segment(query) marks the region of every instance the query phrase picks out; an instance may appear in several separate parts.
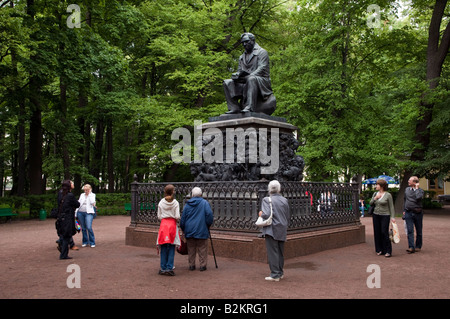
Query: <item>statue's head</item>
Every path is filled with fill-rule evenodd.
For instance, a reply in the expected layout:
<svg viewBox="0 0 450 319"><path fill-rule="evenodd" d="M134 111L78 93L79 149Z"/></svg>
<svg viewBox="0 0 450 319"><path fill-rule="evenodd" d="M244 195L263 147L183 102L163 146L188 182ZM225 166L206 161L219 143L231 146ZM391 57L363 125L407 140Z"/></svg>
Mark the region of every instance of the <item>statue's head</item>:
<svg viewBox="0 0 450 319"><path fill-rule="evenodd" d="M245 50L245 51L249 53L252 52L255 44L255 36L251 33L245 33L241 35L241 43L242 43Z"/></svg>

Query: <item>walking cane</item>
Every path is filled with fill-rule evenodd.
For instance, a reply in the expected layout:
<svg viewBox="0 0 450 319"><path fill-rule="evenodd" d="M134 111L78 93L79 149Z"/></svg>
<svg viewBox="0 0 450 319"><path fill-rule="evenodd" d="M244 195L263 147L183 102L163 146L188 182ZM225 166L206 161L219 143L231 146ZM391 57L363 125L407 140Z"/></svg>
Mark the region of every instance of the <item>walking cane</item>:
<svg viewBox="0 0 450 319"><path fill-rule="evenodd" d="M208 227L209 236L211 244L211 246L213 254L215 265L217 269L218 267L215 254L212 240L211 235L209 228Z"/></svg>

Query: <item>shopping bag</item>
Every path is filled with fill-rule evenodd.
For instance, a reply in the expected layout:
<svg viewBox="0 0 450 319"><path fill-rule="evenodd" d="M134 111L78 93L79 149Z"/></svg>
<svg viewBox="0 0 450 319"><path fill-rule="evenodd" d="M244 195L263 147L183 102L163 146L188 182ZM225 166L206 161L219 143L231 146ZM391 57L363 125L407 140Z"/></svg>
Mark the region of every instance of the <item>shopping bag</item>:
<svg viewBox="0 0 450 319"><path fill-rule="evenodd" d="M397 222L391 222L392 226L392 234L391 241L396 244L400 242L400 236L398 226L396 223Z"/></svg>

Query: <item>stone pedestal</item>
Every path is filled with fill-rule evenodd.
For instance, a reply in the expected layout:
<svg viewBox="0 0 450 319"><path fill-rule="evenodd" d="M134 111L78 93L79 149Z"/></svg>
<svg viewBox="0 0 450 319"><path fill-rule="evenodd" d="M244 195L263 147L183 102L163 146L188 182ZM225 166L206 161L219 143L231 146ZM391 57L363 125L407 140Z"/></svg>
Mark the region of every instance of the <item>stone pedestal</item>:
<svg viewBox="0 0 450 319"><path fill-rule="evenodd" d="M365 242L365 226L360 224L356 224L342 227L320 229L303 232L288 234L285 246L284 256L286 260L288 259L315 253L326 250L344 247ZM223 257L249 261L266 262L267 258L265 240L253 234L238 233L215 231L211 232L215 255L218 257ZM155 246L159 227L155 226L149 227L126 227L126 245L154 248ZM208 240L209 249L208 251L211 256L212 252L210 240Z"/></svg>
<svg viewBox="0 0 450 319"><path fill-rule="evenodd" d="M303 158L295 153L300 144L296 138L296 127L286 122L285 118L269 116L261 113L242 113L238 114L223 115L211 118L209 122L195 128L202 133L195 142L196 149L201 158L191 164L191 172L197 181L256 181L260 180L301 181L304 165Z"/></svg>

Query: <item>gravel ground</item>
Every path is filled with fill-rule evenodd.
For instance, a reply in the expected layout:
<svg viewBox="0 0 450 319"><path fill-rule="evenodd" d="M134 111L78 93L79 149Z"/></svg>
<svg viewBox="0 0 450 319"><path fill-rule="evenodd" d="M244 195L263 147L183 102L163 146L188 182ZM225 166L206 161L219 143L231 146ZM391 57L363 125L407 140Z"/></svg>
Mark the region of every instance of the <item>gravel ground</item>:
<svg viewBox="0 0 450 319"><path fill-rule="evenodd" d="M369 216L360 220L366 227L366 243L331 250L287 260L285 264L285 278L278 282L268 282L263 279L270 273L266 263L250 262L217 257L218 269L215 268L213 256L209 255L208 270L204 272L188 270L187 256L175 255L175 277L158 275L159 259L156 249L129 246L125 245L125 227L129 225L130 216L99 216L94 220L93 227L96 237L96 248L81 248L81 233L73 236L80 250L70 252L71 260L59 260L59 253L56 248L56 234L53 220L16 220L0 223L0 299L7 299L166 299L250 299L254 300L267 299L415 299L450 298L450 254L448 248L450 229L450 207L446 205L445 209L427 211L424 217L424 244L421 252L409 255L405 252L407 245L403 222L399 219L401 242L393 246L393 258L375 255L373 241L372 220ZM367 282L373 282L374 273L368 269L369 265L379 265L380 288L369 288ZM78 267L80 288L69 288L66 282L77 274L70 267Z"/></svg>

